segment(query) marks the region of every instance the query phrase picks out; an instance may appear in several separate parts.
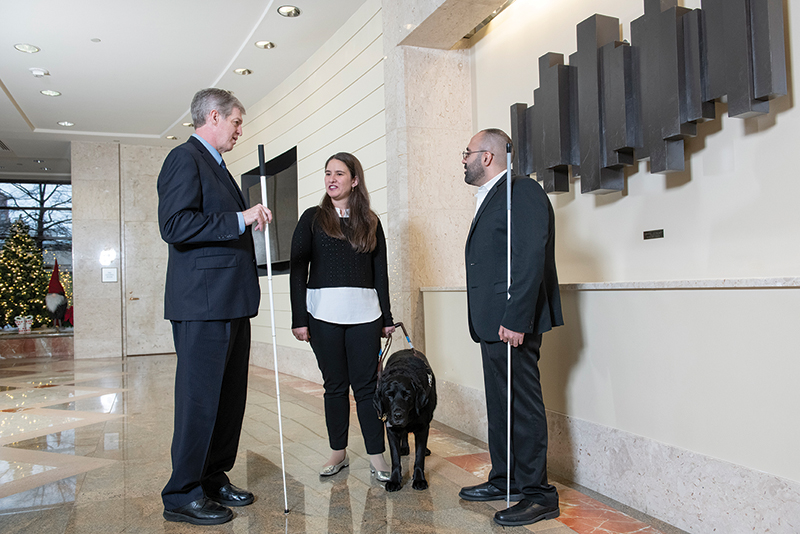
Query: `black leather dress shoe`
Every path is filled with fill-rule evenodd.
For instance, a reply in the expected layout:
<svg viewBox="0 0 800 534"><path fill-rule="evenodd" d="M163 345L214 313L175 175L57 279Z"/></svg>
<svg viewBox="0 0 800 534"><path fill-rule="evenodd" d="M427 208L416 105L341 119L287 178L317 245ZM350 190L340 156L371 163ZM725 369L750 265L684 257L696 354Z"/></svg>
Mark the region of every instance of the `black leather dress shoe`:
<svg viewBox="0 0 800 534"><path fill-rule="evenodd" d="M506 488L499 488L488 482L486 482L478 485L462 488L459 493L459 498L469 501L485 501L504 500L506 497ZM518 501L524 497L518 490L512 487L510 494L510 500L514 501Z"/></svg>
<svg viewBox="0 0 800 534"><path fill-rule="evenodd" d="M505 526L519 526L532 524L541 520L554 519L560 515L559 507L557 505L553 507L548 507L534 502L528 499L523 499L512 507L496 512L494 520L497 524Z"/></svg>
<svg viewBox="0 0 800 534"><path fill-rule="evenodd" d="M215 490L210 490L206 491L206 497L224 506L245 506L254 502L254 494L248 491L237 487L232 484L228 483Z"/></svg>
<svg viewBox="0 0 800 534"><path fill-rule="evenodd" d="M233 517L233 513L230 509L223 506L214 501L204 497L181 507L171 510L164 510L163 516L167 521L178 522L185 522L197 525L212 525L221 524L230 521Z"/></svg>

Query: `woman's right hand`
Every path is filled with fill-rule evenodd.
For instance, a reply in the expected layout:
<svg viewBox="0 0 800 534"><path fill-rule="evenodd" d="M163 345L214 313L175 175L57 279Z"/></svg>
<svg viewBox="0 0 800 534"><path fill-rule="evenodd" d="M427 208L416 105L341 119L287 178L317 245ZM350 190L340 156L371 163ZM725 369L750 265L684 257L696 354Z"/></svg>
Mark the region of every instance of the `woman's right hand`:
<svg viewBox="0 0 800 534"><path fill-rule="evenodd" d="M297 340L300 341L310 342L310 337L308 327L301 327L297 328L293 328L292 333Z"/></svg>

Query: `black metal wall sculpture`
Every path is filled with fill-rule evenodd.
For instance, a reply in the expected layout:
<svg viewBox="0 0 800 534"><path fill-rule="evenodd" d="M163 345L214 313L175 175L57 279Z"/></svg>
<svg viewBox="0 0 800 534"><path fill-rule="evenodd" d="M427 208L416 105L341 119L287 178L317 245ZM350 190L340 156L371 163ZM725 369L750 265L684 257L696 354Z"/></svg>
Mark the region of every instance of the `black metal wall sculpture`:
<svg viewBox="0 0 800 534"><path fill-rule="evenodd" d="M549 53L539 58L540 87L534 91L534 106L518 103L511 106L511 134L517 148L514 164L515 174L535 174L547 192L569 192L569 171L581 178L581 191L601 194L623 190L625 166L649 158L651 173L665 173L684 170L684 138L696 135L696 123L716 118L714 101L727 97L729 116L744 118L769 112L769 100L787 94L787 85L782 0L703 0L701 10L678 7L678 0L644 0L645 14L631 23L631 44L620 41L619 19L596 14L577 25L577 52L571 55L569 65L565 65L561 54Z"/></svg>

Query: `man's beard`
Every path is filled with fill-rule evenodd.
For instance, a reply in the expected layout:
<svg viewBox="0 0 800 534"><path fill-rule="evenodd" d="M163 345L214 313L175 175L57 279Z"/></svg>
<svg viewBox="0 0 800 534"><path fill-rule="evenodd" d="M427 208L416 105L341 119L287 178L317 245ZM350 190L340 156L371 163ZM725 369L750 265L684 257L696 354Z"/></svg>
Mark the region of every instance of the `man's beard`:
<svg viewBox="0 0 800 534"><path fill-rule="evenodd" d="M470 185L474 185L478 182L484 177L485 173L485 169L481 164L479 159L475 157L473 163L467 163L465 166L465 182Z"/></svg>

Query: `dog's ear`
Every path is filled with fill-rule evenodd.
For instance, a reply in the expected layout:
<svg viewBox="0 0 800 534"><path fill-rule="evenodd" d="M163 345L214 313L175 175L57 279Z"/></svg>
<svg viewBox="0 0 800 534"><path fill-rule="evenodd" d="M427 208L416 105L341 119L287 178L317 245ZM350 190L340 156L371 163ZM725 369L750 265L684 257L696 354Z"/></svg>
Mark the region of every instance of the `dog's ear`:
<svg viewBox="0 0 800 534"><path fill-rule="evenodd" d="M381 420L385 422L387 419L387 415L386 411L383 406L384 390L385 389L383 381L379 381L373 398L373 405L377 413L377 417Z"/></svg>

